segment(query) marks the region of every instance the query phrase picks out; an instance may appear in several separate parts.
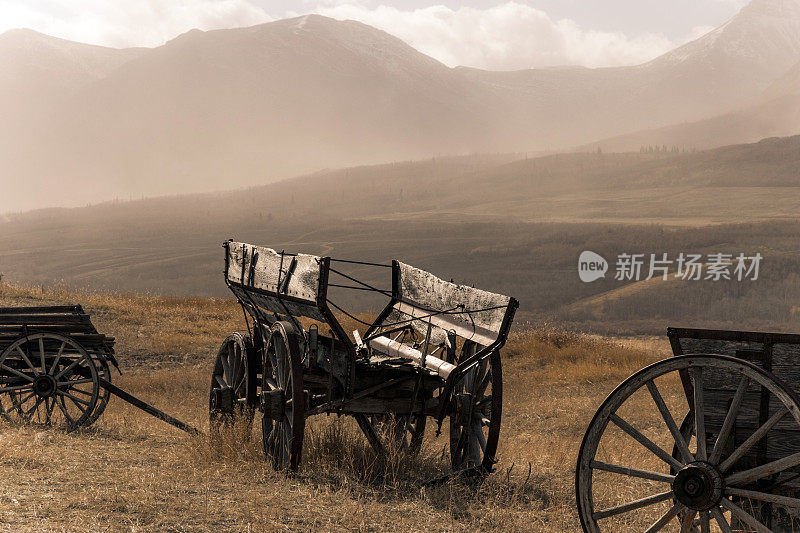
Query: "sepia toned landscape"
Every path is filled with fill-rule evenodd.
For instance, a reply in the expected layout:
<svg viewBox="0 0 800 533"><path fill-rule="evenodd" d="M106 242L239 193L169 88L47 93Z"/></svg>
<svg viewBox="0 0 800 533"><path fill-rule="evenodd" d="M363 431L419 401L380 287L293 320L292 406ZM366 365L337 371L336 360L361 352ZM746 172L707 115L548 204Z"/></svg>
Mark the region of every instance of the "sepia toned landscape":
<svg viewBox="0 0 800 533"><path fill-rule="evenodd" d="M599 407L632 373L675 354L667 327L800 334L800 0L754 0L738 3L730 18L639 64L593 67L571 64L508 70L450 64L367 22L293 11L251 26L217 24L180 33L154 46L91 45L23 27L0 33L0 308L81 305L99 333L114 337L121 373L112 369L113 384L200 430L185 434L115 397L95 423L75 427L9 421L2 400L22 379L0 369L0 531L581 531L578 454ZM240 419L219 436L208 418L220 343L234 331L254 336L253 311L232 296L227 239L273 248L281 256L276 296L288 252L386 265L394 259L429 272L441 281L512 297L520 303L502 351L502 422L494 472L479 480L451 472L451 424L428 419L419 455L391 447L377 454L353 417L322 410L306 422L300 470L275 471L265 453L258 410L252 426ZM645 441L676 457L684 453L658 398L680 427L692 458L706 457L693 414L697 403L683 374L653 377L612 414L632 424L604 426L592 464L627 465L639 474L595 469L591 496L598 508L612 509L602 531L727 531L707 510L683 508L674 494L638 508L636 499L657 493L676 478L676 463L647 451ZM770 340L757 346L737 338L730 349L785 381L784 407L723 369L710 378L710 436L744 402L731 447L762 428L761 465L779 442L779 457L800 458L800 443L787 441L800 429L800 382L793 351L773 369ZM336 318L356 347L393 288L390 271L356 263L348 265L361 291L330 290ZM800 507L793 476L778 499L751 494L732 499L771 528L760 529L728 509L723 517L737 531L794 531L800 516L765 518L777 506ZM696 253L705 269L715 255L760 257L759 269L747 279L690 279L678 270L676 257ZM586 250L608 262L606 273L590 283L579 279L579 256ZM620 276L619 257L640 253L643 276ZM448 4L397 12L446 19ZM668 272L648 275L648 263L669 256ZM709 436L709 455L723 449ZM498 6L523 11L523 1ZM759 491L773 488L760 478Z"/></svg>
<svg viewBox="0 0 800 533"><path fill-rule="evenodd" d="M248 446L212 443L207 435L190 437L116 399L96 424L72 433L37 428L0 426L0 466L3 472L0 520L23 530L133 530L210 531L340 530L371 531L387 529L460 531L573 530L579 527L574 509L572 464L586 423L603 397L628 373L668 353L664 342L619 343L589 338L541 326L514 334L504 354L507 392L505 402L498 472L479 488L458 482L428 483L449 472L448 460L443 458L448 436L435 437L435 423L429 425L424 451L413 459L396 452L387 461L377 458L351 419L319 415L307 429L302 473L294 476L274 472L263 457L258 420ZM123 358L124 372L114 383L207 432L209 370L221 338L243 326L240 310L228 299L175 298L75 293L3 286L2 306L39 305L67 301L83 301L100 330L118 332L118 352Z"/></svg>

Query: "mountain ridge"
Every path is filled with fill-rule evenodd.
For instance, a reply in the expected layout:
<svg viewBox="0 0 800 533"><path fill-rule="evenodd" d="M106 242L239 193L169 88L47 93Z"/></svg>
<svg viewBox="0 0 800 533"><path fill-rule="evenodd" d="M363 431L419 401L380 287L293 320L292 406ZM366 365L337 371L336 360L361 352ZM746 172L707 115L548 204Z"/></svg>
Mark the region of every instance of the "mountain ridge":
<svg viewBox="0 0 800 533"><path fill-rule="evenodd" d="M60 201L76 205L92 199L198 191L251 185L327 167L341 167L448 154L554 150L677 123L710 119L754 99L787 70L794 49L800 50L800 18L775 16L775 8L797 6L797 0L757 0L720 28L687 45L643 65L600 69L577 67L496 72L443 65L390 34L356 21L338 21L315 14L242 28L187 32L156 48L135 50L98 78L84 73L72 90L61 91L51 82L36 103L14 101L17 118L0 146L0 154L8 163L2 174L20 184L12 205L0 205L0 211L14 210L32 196L51 204ZM770 62L761 61L761 55L786 41L791 44ZM738 54L735 44L746 38L751 52ZM689 59L675 62L673 53L688 54Z"/></svg>

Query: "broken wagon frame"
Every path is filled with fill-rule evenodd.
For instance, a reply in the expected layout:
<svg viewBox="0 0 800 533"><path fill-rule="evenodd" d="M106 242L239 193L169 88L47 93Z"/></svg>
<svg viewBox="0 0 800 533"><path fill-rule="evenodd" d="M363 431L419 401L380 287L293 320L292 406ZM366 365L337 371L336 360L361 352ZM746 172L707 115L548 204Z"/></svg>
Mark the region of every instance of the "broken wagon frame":
<svg viewBox="0 0 800 533"><path fill-rule="evenodd" d="M495 461L502 408L502 374L499 350L505 344L518 304L513 298L442 280L429 273L397 261L387 264L348 261L302 254L292 254L230 240L225 243L225 282L244 309L248 333L232 333L222 344L212 372L209 405L212 431L235 420L252 421L255 411L261 414L264 451L277 469L297 469L300 463L306 417L325 412L353 416L371 445L381 454L396 446L416 453L423 443L427 418L434 418L440 432L445 419L449 420L451 465L455 471L490 472ZM384 296L389 301L372 322L363 321L330 299L329 288L366 291ZM391 290L379 289L344 271L349 267L382 269L391 275ZM366 327L363 335L356 329L351 340L333 310Z"/></svg>

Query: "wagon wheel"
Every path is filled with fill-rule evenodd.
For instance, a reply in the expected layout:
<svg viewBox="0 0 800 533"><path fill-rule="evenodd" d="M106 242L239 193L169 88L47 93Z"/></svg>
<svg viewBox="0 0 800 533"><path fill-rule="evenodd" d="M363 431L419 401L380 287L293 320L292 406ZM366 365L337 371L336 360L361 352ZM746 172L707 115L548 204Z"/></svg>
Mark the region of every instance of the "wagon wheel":
<svg viewBox="0 0 800 533"><path fill-rule="evenodd" d="M217 434L220 429L242 429L244 433L243 438L249 438L256 405L258 382L255 351L249 336L234 332L224 340L218 352L212 372L209 400L209 418L212 435Z"/></svg>
<svg viewBox="0 0 800 533"><path fill-rule="evenodd" d="M392 449L410 455L415 455L419 453L424 437L427 418L423 415L414 414L410 415L390 414L377 414L369 417L369 422L384 451Z"/></svg>
<svg viewBox="0 0 800 533"><path fill-rule="evenodd" d="M277 322L272 326L264 354L262 377L262 434L264 450L267 457L271 458L273 466L276 470L297 470L300 464L305 424L305 409L306 399L303 382L303 374L302 355L299 348L298 337L293 326L286 322Z"/></svg>
<svg viewBox="0 0 800 533"><path fill-rule="evenodd" d="M101 387L98 396L98 401L91 415L84 425L89 425L95 422L102 415L106 408L110 399L111 394L110 390ZM97 368L98 376L102 379L110 383L112 378L110 365L105 357L102 356L93 358Z"/></svg>
<svg viewBox="0 0 800 533"><path fill-rule="evenodd" d="M726 356L688 355L661 361L643 369L626 380L611 393L594 416L583 439L576 469L576 494L580 518L585 532L626 530L709 532L713 526L724 532L732 530L732 526L754 531L772 531L751 510L763 502L780 507L788 517L800 513L800 499L776 493L775 487L796 477L800 458L797 448L773 449L769 459L761 459L753 452L768 434L772 438L776 433L800 431L800 398L780 380L750 363ZM769 395L771 417L759 427L744 431L736 421L746 413L743 402L749 388L761 386ZM679 429L672 414L692 410L690 431ZM708 390L717 386L722 375L735 385L736 390L714 389L713 399ZM730 439L734 425L738 434L735 446ZM710 426L720 428L717 435L705 431ZM675 457L667 451L675 445L679 453ZM691 432L707 438L691 439Z"/></svg>
<svg viewBox="0 0 800 533"><path fill-rule="evenodd" d="M69 430L88 424L96 407L99 395L98 373L93 359L79 343L67 337L52 333L34 333L13 342L0 355L0 417L12 422L50 426L61 426Z"/></svg>
<svg viewBox="0 0 800 533"><path fill-rule="evenodd" d="M450 444L451 466L454 471L471 470L476 469L484 474L492 472L496 461L495 457L499 436L502 406L502 372L499 352L493 352L488 359L479 362L473 369L466 372L456 384L453 394L453 411L450 415Z"/></svg>

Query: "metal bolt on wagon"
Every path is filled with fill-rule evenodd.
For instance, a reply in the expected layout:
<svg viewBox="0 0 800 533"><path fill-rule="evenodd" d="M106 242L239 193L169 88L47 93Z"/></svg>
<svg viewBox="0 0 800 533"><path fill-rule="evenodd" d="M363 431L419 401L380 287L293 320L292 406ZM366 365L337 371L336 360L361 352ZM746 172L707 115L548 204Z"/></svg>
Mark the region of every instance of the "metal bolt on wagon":
<svg viewBox="0 0 800 533"><path fill-rule="evenodd" d="M302 254L291 254L230 240L225 243L225 280L248 317L248 333L232 333L222 344L211 375L210 414L212 429L261 414L264 451L276 469L296 469L300 466L306 419L316 414L333 413L352 416L374 449L384 454L389 446L402 447L412 454L423 446L427 419L431 418L440 426L448 420L452 470L484 473L492 471L499 438L502 404L502 381L500 351L506 340L518 303L513 298L441 280L429 273L397 261L387 264L356 262ZM361 321L332 300L331 291L365 291L383 297L387 302L373 322ZM348 269L375 269L391 282L391 289L381 289L350 274ZM349 336L334 313L334 309L365 327Z"/></svg>

